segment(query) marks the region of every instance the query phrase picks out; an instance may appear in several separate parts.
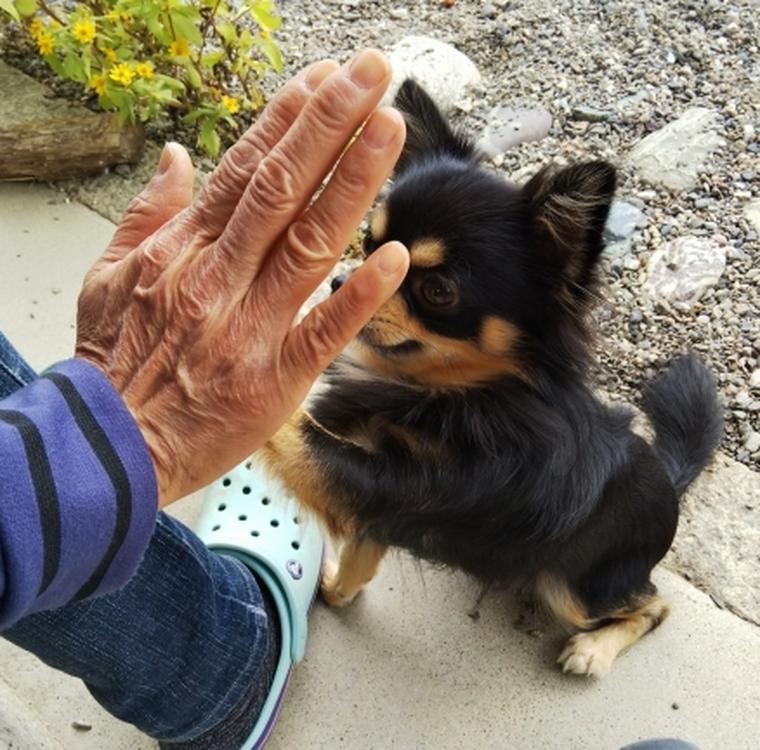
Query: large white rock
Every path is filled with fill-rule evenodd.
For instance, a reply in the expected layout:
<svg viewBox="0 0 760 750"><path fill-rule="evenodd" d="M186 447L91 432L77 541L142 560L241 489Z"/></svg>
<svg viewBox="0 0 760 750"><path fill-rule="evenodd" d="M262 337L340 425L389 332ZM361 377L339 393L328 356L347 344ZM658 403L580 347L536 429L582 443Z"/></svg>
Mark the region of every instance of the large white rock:
<svg viewBox="0 0 760 750"><path fill-rule="evenodd" d="M410 76L423 86L444 111L452 109L456 103L463 99L468 88L481 82L481 75L472 60L451 45L426 36L409 36L402 39L390 50L389 55L393 70L392 82L384 101L389 104L404 79Z"/></svg>
<svg viewBox="0 0 760 750"><path fill-rule="evenodd" d="M660 185L674 191L678 191L694 187L697 183L699 171L710 154L724 144L724 139L717 133L719 116L716 111L704 108L691 108L675 121L646 137L634 147L629 158L640 177L645 181L653 185Z"/></svg>
<svg viewBox="0 0 760 750"><path fill-rule="evenodd" d="M501 106L491 110L488 117L488 122L478 143L478 148L488 156L493 157L504 152L520 143L541 140L548 134L552 124L552 116L545 108L530 109L506 107Z"/></svg>
<svg viewBox="0 0 760 750"><path fill-rule="evenodd" d="M651 256L648 265L647 288L655 299L663 300L676 309L688 310L699 300L706 290L716 284L724 271L726 262L726 253L725 248L705 239L693 237L683 237L665 244Z"/></svg>

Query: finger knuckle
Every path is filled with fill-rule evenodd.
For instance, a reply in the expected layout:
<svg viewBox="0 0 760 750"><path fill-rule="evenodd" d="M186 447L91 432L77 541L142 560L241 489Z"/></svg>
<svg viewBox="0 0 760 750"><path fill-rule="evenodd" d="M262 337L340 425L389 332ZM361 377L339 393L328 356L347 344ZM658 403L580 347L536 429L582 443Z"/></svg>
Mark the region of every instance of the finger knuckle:
<svg viewBox="0 0 760 750"><path fill-rule="evenodd" d="M330 311L321 306L312 309L310 323L302 338L305 360L316 367L326 364L339 354L339 340L337 333L339 329Z"/></svg>
<svg viewBox="0 0 760 750"><path fill-rule="evenodd" d="M282 153L275 150L259 165L249 184L248 191L248 198L253 205L266 214L279 215L292 211L296 208L298 200L297 186L298 182L295 172L295 163L286 159Z"/></svg>
<svg viewBox="0 0 760 750"><path fill-rule="evenodd" d="M312 271L324 265L333 263L335 259L332 249L333 242L329 232L319 223L302 219L289 227L286 236L288 252L287 256L294 267L296 271Z"/></svg>
<svg viewBox="0 0 760 750"><path fill-rule="evenodd" d="M314 106L311 111L311 125L317 132L326 134L334 137L335 133L344 132L356 115L356 95L355 90L350 83L342 78L337 78L329 85L319 91L314 100Z"/></svg>
<svg viewBox="0 0 760 750"><path fill-rule="evenodd" d="M157 207L155 203L148 197L147 191L143 191L132 199L128 205L122 220L122 224L146 218L152 215L155 211Z"/></svg>

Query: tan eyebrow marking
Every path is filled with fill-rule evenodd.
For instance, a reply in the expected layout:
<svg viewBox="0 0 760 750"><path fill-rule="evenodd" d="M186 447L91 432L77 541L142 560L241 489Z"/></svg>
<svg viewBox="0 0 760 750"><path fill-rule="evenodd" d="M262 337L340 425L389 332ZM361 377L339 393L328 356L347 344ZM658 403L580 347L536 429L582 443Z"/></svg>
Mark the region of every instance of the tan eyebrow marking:
<svg viewBox="0 0 760 750"><path fill-rule="evenodd" d="M386 206L382 205L376 210L373 215L370 222L370 230L373 237L376 240L384 236L387 228L388 219Z"/></svg>
<svg viewBox="0 0 760 750"><path fill-rule="evenodd" d="M410 261L412 265L416 267L429 268L442 265L445 261L446 251L444 243L442 241L430 238L425 238L414 242L411 246L410 251Z"/></svg>
<svg viewBox="0 0 760 750"><path fill-rule="evenodd" d="M479 341L481 350L488 354L495 356L502 356L509 350L519 336L519 333L515 326L502 318L495 316L488 316L484 321L480 332Z"/></svg>

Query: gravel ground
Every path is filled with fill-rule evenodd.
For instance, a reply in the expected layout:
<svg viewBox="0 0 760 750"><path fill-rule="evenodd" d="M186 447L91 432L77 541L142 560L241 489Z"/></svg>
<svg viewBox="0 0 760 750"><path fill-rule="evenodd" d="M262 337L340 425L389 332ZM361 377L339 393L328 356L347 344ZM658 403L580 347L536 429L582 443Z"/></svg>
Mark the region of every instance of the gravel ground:
<svg viewBox="0 0 760 750"><path fill-rule="evenodd" d="M519 182L549 160L605 158L620 166L619 196L645 213L644 225L633 234L625 263L606 260L604 298L596 313L600 331L598 380L601 387L621 400L636 402L641 382L650 377L676 353L688 348L698 351L717 372L728 419L724 450L754 469L760 468L760 251L758 231L743 214L747 203L760 197L760 147L759 136L760 70L758 5L755 1L594 0L496 0L492 2L417 0L410 2L374 0L287 0L280 4L285 21L278 35L289 74L320 57L346 58L365 45L389 49L402 37L420 33L450 43L476 62L483 81L453 112L454 121L477 135L482 131L494 106L544 107L553 115L552 128L543 140L518 146L492 159L492 167ZM718 113L718 130L725 142L705 164L696 187L675 193L643 183L626 161L635 144L696 105ZM719 281L687 312L654 302L644 289L648 259L663 242L686 236L704 238L726 250L726 269ZM41 76L39 69L5 45L5 55L15 64Z"/></svg>
<svg viewBox="0 0 760 750"><path fill-rule="evenodd" d="M760 443L753 435L760 431L760 382L752 391L749 378L760 366L760 245L757 232L742 215L746 204L760 195L760 146L757 127L760 102L759 16L757 3L591 0L456 2L447 8L437 0L397 2L346 0L311 2L293 0L283 3L284 23L279 37L291 72L324 55L345 58L364 45L390 48L398 39L411 34L425 34L454 45L476 63L483 77L482 85L452 116L471 132L481 133L493 106L543 106L553 115L553 126L544 140L523 144L494 159L492 166L518 182L551 159L607 158L620 167L619 197L643 210L647 224L632 237L631 256L624 268L607 261L603 294L607 302L599 307L599 384L616 398L636 402L642 381L649 378L677 352L690 348L700 353L718 374L722 397L727 409L727 435L723 449L754 469L760 468ZM725 144L706 165L696 188L675 195L639 182L625 157L640 140L696 105L716 110ZM720 281L688 312L666 309L650 300L643 290L647 260L662 243L685 235L708 238L727 249L727 267ZM587 122L583 107L611 113L603 122Z"/></svg>

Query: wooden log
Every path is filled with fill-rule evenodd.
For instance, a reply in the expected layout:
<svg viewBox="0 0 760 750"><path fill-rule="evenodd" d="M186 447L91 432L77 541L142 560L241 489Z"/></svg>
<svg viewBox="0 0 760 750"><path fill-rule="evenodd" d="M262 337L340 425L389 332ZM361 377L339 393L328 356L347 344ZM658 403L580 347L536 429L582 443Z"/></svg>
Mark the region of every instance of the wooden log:
<svg viewBox="0 0 760 750"><path fill-rule="evenodd" d="M60 112L51 118L12 124L0 123L0 179L21 179L54 180L101 171L108 166L137 161L144 145L145 137L144 129L140 125L119 127L115 114L108 113L83 115L79 112L68 115Z"/></svg>

